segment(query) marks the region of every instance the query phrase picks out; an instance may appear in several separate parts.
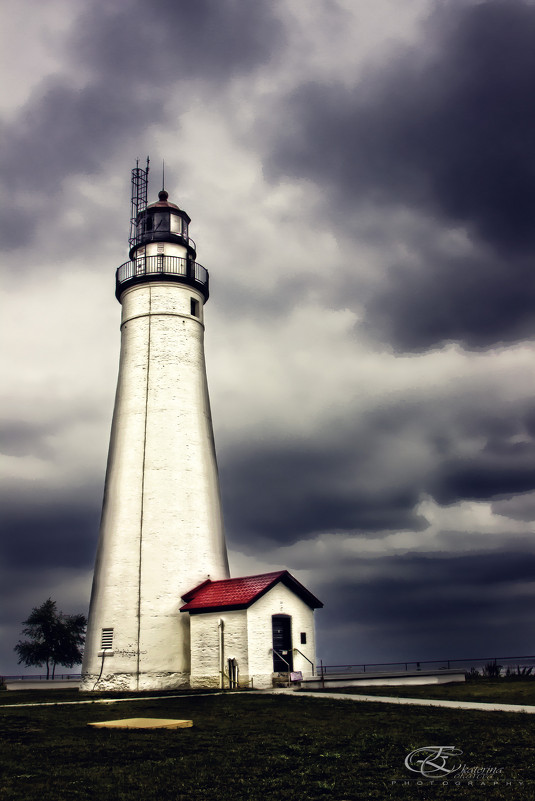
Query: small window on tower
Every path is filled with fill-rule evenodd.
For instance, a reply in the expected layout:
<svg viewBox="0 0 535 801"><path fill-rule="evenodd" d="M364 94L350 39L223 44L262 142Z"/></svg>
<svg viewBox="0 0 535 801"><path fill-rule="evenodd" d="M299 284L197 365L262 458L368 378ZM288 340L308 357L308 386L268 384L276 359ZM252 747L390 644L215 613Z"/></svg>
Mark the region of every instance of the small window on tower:
<svg viewBox="0 0 535 801"><path fill-rule="evenodd" d="M198 317L200 316L199 311L199 301L193 298L191 298L191 304L190 311L191 315Z"/></svg>
<svg viewBox="0 0 535 801"><path fill-rule="evenodd" d="M103 628L101 636L101 649L111 649L113 646L113 638L114 628Z"/></svg>
<svg viewBox="0 0 535 801"><path fill-rule="evenodd" d="M301 644L306 644L307 641L306 632L301 632L300 635L300 640Z"/></svg>

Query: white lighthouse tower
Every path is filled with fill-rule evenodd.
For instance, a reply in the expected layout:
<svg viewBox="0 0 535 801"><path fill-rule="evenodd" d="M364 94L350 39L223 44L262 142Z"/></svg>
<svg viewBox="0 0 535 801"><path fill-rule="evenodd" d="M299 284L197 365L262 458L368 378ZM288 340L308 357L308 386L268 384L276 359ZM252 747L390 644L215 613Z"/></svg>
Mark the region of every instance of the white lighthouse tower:
<svg viewBox="0 0 535 801"><path fill-rule="evenodd" d="M82 675L82 689L162 689L189 685L190 673L190 616L180 613L181 596L203 581L228 579L229 573L221 512L219 486L204 358L204 305L208 297L208 273L196 260L196 245L189 237L189 215L168 200L168 193L162 189L157 202L147 205L148 160L146 170L137 166L132 172L132 224L129 260L116 271L116 295L122 306L120 364L109 451L98 551L95 568Z"/></svg>

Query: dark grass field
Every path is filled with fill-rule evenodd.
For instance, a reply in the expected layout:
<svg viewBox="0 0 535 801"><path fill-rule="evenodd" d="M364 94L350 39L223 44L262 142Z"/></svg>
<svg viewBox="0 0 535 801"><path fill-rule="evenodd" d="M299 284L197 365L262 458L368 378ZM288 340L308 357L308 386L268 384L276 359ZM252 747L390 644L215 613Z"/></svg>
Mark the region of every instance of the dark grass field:
<svg viewBox="0 0 535 801"><path fill-rule="evenodd" d="M379 799L535 799L535 715L477 712L391 705L307 697L236 694L191 695L181 698L142 699L115 704L66 705L15 707L13 702L78 700L79 694L70 690L47 692L35 691L1 693L0 710L0 799L59 801L70 799L177 801L225 800L240 801ZM462 750L464 764L503 769L493 780L456 784L452 776L447 786L413 776L403 765L408 751L429 745L454 745ZM192 729L151 731L100 730L87 726L87 722L141 716L193 719Z"/></svg>
<svg viewBox="0 0 535 801"><path fill-rule="evenodd" d="M373 695L396 697L421 698L461 701L518 704L535 706L535 680L515 681L499 680L483 680L475 682L428 685L402 686L369 686L355 687L318 689L317 692L338 692L346 694Z"/></svg>

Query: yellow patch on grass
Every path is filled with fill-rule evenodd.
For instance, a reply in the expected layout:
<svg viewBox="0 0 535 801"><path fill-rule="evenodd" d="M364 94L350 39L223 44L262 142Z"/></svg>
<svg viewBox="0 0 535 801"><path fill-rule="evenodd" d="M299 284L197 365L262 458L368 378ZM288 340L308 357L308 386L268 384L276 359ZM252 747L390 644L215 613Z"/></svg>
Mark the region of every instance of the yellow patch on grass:
<svg viewBox="0 0 535 801"><path fill-rule="evenodd" d="M153 729L157 728L174 729L192 727L194 723L190 720L167 719L159 718L129 718L125 719L89 723L88 725L100 728L144 729Z"/></svg>

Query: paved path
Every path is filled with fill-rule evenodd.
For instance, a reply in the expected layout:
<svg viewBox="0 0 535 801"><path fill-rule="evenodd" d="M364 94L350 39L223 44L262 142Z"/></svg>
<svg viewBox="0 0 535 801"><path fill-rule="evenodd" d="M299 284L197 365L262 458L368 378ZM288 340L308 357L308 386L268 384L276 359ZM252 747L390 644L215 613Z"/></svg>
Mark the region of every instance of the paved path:
<svg viewBox="0 0 535 801"><path fill-rule="evenodd" d="M222 692L213 693L205 693L187 694L159 696L140 696L124 698L104 698L87 700L71 701L32 702L0 705L0 708L12 708L23 707L46 706L71 705L94 704L111 704L135 701L154 700L164 700L174 698L192 698L211 695L212 696L226 694Z"/></svg>
<svg viewBox="0 0 535 801"><path fill-rule="evenodd" d="M26 679L22 680L5 680L6 690L10 691L27 690L33 690L37 689L44 690L69 689L74 689L78 688L80 684L80 680L39 680Z"/></svg>
<svg viewBox="0 0 535 801"><path fill-rule="evenodd" d="M487 712L491 711L522 712L529 714L535 714L535 706L473 702L452 701L433 699L391 697L340 693L308 692L297 692L293 689L251 690L246 694L262 694L291 695L295 697L324 698L339 700L359 702L373 702L406 705L415 705L481 711ZM112 704L132 701L161 700L180 698L192 699L196 697L221 695L228 694L228 691L214 693L182 694L162 696L139 696L127 698L82 700L78 701L36 702L0 705L0 708L14 708L19 707L94 704Z"/></svg>
<svg viewBox="0 0 535 801"><path fill-rule="evenodd" d="M338 700L347 700L365 702L374 702L407 705L417 705L471 710L488 711L523 712L530 714L535 714L535 706L525 705L491 703L441 700L437 699L394 697L323 692L317 693L313 692L299 691L294 694L298 696L328 698ZM293 693L296 691L281 689L272 692L279 693Z"/></svg>

